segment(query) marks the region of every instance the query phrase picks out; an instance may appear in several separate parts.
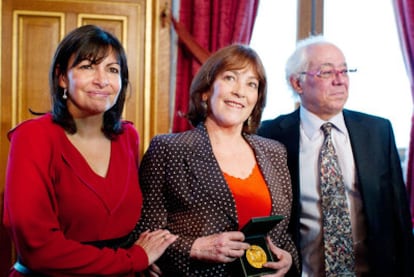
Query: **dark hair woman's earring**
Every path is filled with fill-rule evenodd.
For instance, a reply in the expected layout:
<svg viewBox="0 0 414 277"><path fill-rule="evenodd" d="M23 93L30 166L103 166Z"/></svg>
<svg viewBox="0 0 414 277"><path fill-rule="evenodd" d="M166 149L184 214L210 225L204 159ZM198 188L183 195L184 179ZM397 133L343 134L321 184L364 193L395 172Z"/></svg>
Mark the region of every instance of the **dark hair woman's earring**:
<svg viewBox="0 0 414 277"><path fill-rule="evenodd" d="M207 105L207 101L203 101L202 100L201 105L206 112L208 107Z"/></svg>
<svg viewBox="0 0 414 277"><path fill-rule="evenodd" d="M66 100L67 98L67 89L65 88L63 92L63 94L62 98Z"/></svg>

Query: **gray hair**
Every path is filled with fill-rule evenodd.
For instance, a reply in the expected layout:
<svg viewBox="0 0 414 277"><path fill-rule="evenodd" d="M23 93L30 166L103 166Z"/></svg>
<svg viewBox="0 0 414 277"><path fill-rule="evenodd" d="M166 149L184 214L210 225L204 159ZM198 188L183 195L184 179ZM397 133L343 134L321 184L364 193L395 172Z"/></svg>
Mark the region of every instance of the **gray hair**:
<svg viewBox="0 0 414 277"><path fill-rule="evenodd" d="M307 71L309 64L309 58L307 52L308 47L312 45L323 44L333 44L326 40L323 35L316 35L314 36L310 36L304 39L297 42L295 51L291 55L288 59L285 66L285 77L289 87L293 90L292 85L291 87L290 79L292 76L296 78L306 78L306 76L299 73L305 71Z"/></svg>

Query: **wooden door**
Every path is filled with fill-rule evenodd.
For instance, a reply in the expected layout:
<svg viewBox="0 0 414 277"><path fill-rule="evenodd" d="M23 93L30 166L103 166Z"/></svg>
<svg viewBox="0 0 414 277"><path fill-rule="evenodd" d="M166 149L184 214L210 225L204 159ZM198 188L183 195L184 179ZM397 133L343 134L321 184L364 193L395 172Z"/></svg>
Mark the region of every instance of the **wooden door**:
<svg viewBox="0 0 414 277"><path fill-rule="evenodd" d="M169 6L170 0L105 0L1 0L1 36L0 107L0 211L3 206L3 199L5 172L9 143L6 137L7 132L18 123L32 117L29 109L39 112L45 112L50 110L48 79L49 66L54 52L60 40L71 30L81 25L90 24L99 25L117 36L126 49L130 74L130 85L124 117L134 123L141 137L141 153L147 148L150 139L154 134L168 132L169 128L169 41L169 26L161 26L160 16L161 10ZM4 230L0 224L0 276L4 275L13 259L12 248ZM36 134L33 135L30 139L36 139Z"/></svg>

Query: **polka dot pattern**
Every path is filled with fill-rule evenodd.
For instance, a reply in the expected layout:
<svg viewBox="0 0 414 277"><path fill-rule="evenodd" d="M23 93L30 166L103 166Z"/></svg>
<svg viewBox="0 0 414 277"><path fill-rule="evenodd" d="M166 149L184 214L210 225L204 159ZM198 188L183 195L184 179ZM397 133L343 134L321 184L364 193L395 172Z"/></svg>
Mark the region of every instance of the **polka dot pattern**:
<svg viewBox="0 0 414 277"><path fill-rule="evenodd" d="M161 268L165 276L232 276L227 264L204 263L190 259L189 254L191 246L196 238L222 232L238 229L237 214L233 197L226 183L212 150L208 135L204 126L200 126L184 133L159 135L153 138L149 147L143 158L140 168L140 183L144 198L142 216L138 225L138 232L151 229L165 228L180 236L167 250L157 263ZM244 135L246 139L254 150L256 154L257 161L270 190L272 198L272 214L283 214L287 218L277 225L269 234L276 245L290 252L298 266L298 255L291 239L286 233L291 208L292 194L287 162L286 151L283 145L273 140L267 139L254 135Z"/></svg>

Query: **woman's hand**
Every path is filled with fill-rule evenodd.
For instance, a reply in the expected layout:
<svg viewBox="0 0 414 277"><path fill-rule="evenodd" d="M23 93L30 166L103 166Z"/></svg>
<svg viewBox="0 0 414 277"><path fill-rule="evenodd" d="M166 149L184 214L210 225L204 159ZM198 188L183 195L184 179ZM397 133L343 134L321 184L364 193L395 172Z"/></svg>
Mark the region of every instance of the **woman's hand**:
<svg viewBox="0 0 414 277"><path fill-rule="evenodd" d="M160 268L154 263L155 264L153 264L149 267L148 272L149 273L148 276L151 277L157 277L162 276L162 272Z"/></svg>
<svg viewBox="0 0 414 277"><path fill-rule="evenodd" d="M234 261L236 258L241 257L249 246L249 244L243 242L245 238L243 233L238 231L231 231L198 238L193 243L190 253L190 257L196 259L206 261L222 263L228 263Z"/></svg>
<svg viewBox="0 0 414 277"><path fill-rule="evenodd" d="M289 270L292 264L292 258L290 253L286 251L275 246L269 237L266 238L270 249L274 255L278 258L278 262L268 262L263 265L263 267L271 268L277 270L276 274L265 275L262 277L277 277L284 276Z"/></svg>
<svg viewBox="0 0 414 277"><path fill-rule="evenodd" d="M148 257L149 265L153 264L164 252L170 244L171 244L176 240L178 236L172 234L167 230L160 230L162 229L151 232L147 231L143 232L135 243L137 245L141 246L145 251Z"/></svg>
<svg viewBox="0 0 414 277"><path fill-rule="evenodd" d="M150 265L148 269L143 272L138 273L134 276L141 277L158 277L162 276L162 272L160 268L154 263Z"/></svg>

